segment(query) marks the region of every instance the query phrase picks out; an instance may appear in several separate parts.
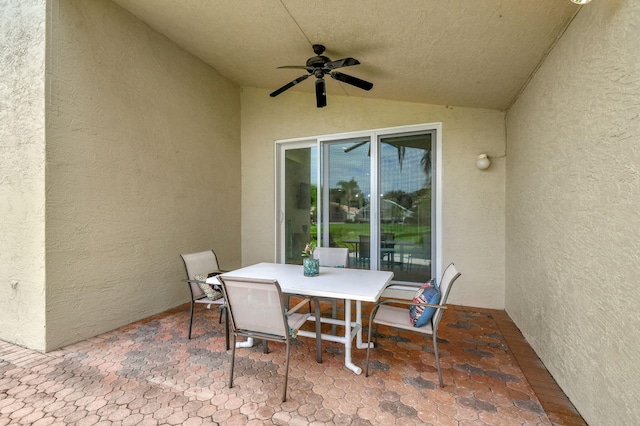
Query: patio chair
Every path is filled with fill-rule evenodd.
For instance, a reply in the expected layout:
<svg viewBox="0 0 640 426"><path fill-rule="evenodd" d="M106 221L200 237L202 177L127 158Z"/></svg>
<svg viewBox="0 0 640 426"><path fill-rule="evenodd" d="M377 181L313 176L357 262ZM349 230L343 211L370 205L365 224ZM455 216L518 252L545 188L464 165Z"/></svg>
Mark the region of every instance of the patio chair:
<svg viewBox="0 0 640 426"><path fill-rule="evenodd" d="M320 266L327 267L341 267L346 268L348 265L348 260L349 252L348 248L328 247L316 247L313 253L314 258L319 260ZM332 318L337 319L337 299L329 299L332 303ZM332 327L332 334L336 335L336 326L335 323Z"/></svg>
<svg viewBox="0 0 640 426"><path fill-rule="evenodd" d="M445 270L439 285L440 295L440 300L439 304L417 303L413 301L416 289L399 284L397 289L393 289L393 285L386 288L390 290L387 294L393 293L396 298L388 298L377 303L371 311L368 336L368 342L366 360L366 376L369 376L369 360L373 325L376 324L376 337L378 325L383 325L432 336L433 346L440 387L444 387L439 358L437 343L437 330L452 285L460 274L452 262ZM421 327L415 327L409 319L409 305L415 305L436 308L432 318L427 324ZM389 306L389 303L405 305L405 307ZM400 297L400 293L404 293L404 297Z"/></svg>
<svg viewBox="0 0 640 426"><path fill-rule="evenodd" d="M415 264L424 268L426 267L430 267L431 263L432 252L431 241L431 232L427 233L424 233L422 237L422 243L411 248L408 253L408 268L412 269L414 265L414 258L416 262Z"/></svg>
<svg viewBox="0 0 640 426"><path fill-rule="evenodd" d="M285 343L286 347L285 364L285 380L282 401L286 401L291 340L296 336L298 330L309 317L310 313L301 314L296 312L311 299L306 298L301 301L293 308L286 311L283 302L283 296L280 286L276 280L235 277L220 277L223 292L227 301L232 329L232 354L229 387L233 387L236 344L237 337L241 336ZM316 327L316 339L320 339L318 327Z"/></svg>
<svg viewBox="0 0 640 426"><path fill-rule="evenodd" d="M370 259L370 235L359 235L358 255L358 259L362 264L369 263Z"/></svg>
<svg viewBox="0 0 640 426"><path fill-rule="evenodd" d="M226 348L229 349L229 330L227 306L224 297L215 300L207 296L201 285L208 286L202 278L206 279L207 277L221 273L215 252L211 250L181 255L184 265L187 277L186 281L190 290L191 298L190 320L189 323L188 338L191 339L194 310L196 304L206 305L209 310L212 304L220 307L220 312L219 323L221 323L223 312L225 316L225 334Z"/></svg>
<svg viewBox="0 0 640 426"><path fill-rule="evenodd" d="M381 261L385 262L384 261L386 257L388 267L392 267L395 259L395 244L386 242L395 240L395 233L381 233Z"/></svg>

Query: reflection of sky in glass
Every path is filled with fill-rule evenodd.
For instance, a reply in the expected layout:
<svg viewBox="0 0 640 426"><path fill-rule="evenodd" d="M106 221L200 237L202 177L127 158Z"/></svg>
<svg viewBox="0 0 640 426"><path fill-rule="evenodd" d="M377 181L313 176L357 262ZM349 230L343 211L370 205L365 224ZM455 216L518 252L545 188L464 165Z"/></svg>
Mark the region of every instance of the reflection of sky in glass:
<svg viewBox="0 0 640 426"><path fill-rule="evenodd" d="M381 188L382 194L394 190L398 190L410 193L425 187L426 183L426 177L422 163L426 150L424 149L406 147L401 168L399 158L399 151L397 147L386 143L382 143L380 164L381 178ZM357 183L363 194L370 194L370 166L369 147L368 143L355 148L348 152L344 152L344 147L353 147L356 143L336 144L330 146L330 168L329 172L330 188L339 188L338 181L349 181L352 177ZM312 156L312 165L315 160L316 155L315 150Z"/></svg>
<svg viewBox="0 0 640 426"><path fill-rule="evenodd" d="M348 152L344 152L344 147L353 147L357 143L347 143L343 144L332 144L329 149L330 153L329 168L329 176L330 188L339 188L338 181L349 181L353 178L356 181L361 192L366 195L370 193L370 168L369 143L359 146Z"/></svg>
<svg viewBox="0 0 640 426"><path fill-rule="evenodd" d="M426 181L426 176L421 162L426 151L424 149L410 148L406 146L401 168L399 158L399 150L395 146L383 143L381 147L380 174L381 172L381 190L382 194L394 190L400 190L409 193L413 192L425 187Z"/></svg>
<svg viewBox="0 0 640 426"><path fill-rule="evenodd" d="M381 155L380 166L382 194L394 190L403 191L409 193L416 191L428 185L422 162L425 152L430 149L430 138L423 135L415 137L405 137L409 144L415 146L425 146L420 148L406 147L401 168L400 165L397 145L401 143L398 139L390 138L384 139L380 149ZM353 178L357 183L362 193L366 195L370 194L370 169L369 142L356 147L360 142L345 141L344 143L330 144L329 149L330 154L329 169L330 188L339 188L338 181L348 181ZM311 183L318 185L317 172L318 149L314 146L311 150ZM346 153L345 148L353 148ZM385 142L396 142L394 145Z"/></svg>

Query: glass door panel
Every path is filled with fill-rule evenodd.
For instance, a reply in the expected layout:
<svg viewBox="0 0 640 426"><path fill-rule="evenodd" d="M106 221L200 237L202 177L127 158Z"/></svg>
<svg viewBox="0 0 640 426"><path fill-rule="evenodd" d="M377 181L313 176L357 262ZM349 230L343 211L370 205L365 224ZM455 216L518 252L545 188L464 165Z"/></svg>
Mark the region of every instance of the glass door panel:
<svg viewBox="0 0 640 426"><path fill-rule="evenodd" d="M317 218L317 149L314 145L313 147L293 148L284 150L284 181L281 193L284 203L283 231L280 236L283 240L284 253L280 253L280 260L290 264L302 264L301 253L307 243L316 239Z"/></svg>
<svg viewBox="0 0 640 426"><path fill-rule="evenodd" d="M379 234L380 269L394 271L394 280L402 281L424 282L431 278L432 216L433 207L432 198L432 133L422 134L380 137L379 141L379 168L380 198L378 222Z"/></svg>
<svg viewBox="0 0 640 426"><path fill-rule="evenodd" d="M370 213L369 209L371 189L371 175L370 138L362 138L323 143L322 180L322 221L321 240L323 246L340 247L349 247L349 268L371 268L368 240L370 236Z"/></svg>

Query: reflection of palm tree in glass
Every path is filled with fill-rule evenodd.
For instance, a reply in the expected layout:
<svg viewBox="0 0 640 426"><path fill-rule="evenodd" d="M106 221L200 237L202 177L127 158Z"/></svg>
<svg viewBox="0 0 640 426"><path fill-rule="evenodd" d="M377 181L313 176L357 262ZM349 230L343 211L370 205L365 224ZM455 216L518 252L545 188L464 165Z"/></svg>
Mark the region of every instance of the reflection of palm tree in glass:
<svg viewBox="0 0 640 426"><path fill-rule="evenodd" d="M430 150L425 150L425 152L421 160L421 164L423 167L424 172L427 177L430 176L431 172L432 163L431 160L431 155L432 151Z"/></svg>
<svg viewBox="0 0 640 426"><path fill-rule="evenodd" d="M351 205L351 200L357 195L361 194L361 191L357 182L352 176L351 180L347 181L342 180L337 182L337 183L342 189L346 195L347 201L347 213L350 213Z"/></svg>
<svg viewBox="0 0 640 426"><path fill-rule="evenodd" d="M426 176L430 176L432 163L431 160L431 150L423 148L424 152L423 156L421 160L421 164ZM385 140L384 142L395 147L397 149L398 161L400 169L401 171L406 151L406 146L396 142L392 142L391 140ZM344 150L345 153L350 152L350 151L363 145L369 142L363 142L355 144L355 145Z"/></svg>
<svg viewBox="0 0 640 426"><path fill-rule="evenodd" d="M432 163L431 160L431 150L425 150L420 162L423 168L424 173L428 177L430 176ZM402 170L402 166L405 155L406 150L406 146L396 146L398 155L398 160L401 171Z"/></svg>

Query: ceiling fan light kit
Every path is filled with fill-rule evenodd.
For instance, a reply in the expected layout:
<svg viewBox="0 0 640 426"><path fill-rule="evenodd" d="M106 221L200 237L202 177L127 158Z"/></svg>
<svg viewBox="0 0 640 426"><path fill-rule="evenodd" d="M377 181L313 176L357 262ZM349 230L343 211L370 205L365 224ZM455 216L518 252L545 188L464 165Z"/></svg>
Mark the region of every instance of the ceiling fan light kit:
<svg viewBox="0 0 640 426"><path fill-rule="evenodd" d="M303 75L281 87L270 94L271 97L275 97L299 83L305 80L312 75L316 78L315 87L317 108L321 108L327 106L326 95L326 88L324 76L329 75L334 79L344 83L349 84L367 91L373 87L373 83L333 70L340 68L350 66L359 65L360 63L357 59L349 57L334 61L331 61L327 56L323 56L325 49L324 45L314 44L313 49L316 56L309 58L306 62L306 66L282 66L277 68L305 69L308 73Z"/></svg>

